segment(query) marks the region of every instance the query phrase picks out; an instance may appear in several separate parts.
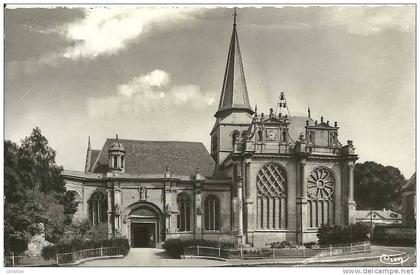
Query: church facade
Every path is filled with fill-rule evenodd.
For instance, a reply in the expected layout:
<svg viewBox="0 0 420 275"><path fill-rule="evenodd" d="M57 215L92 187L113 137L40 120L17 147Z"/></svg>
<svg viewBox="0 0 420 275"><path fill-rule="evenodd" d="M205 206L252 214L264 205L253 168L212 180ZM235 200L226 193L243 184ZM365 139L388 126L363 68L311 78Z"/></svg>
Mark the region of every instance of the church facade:
<svg viewBox="0 0 420 275"><path fill-rule="evenodd" d="M354 164L357 159L353 144L350 140L344 145L338 139L338 122L331 123L322 117L318 120L312 120L309 109L306 117L293 116L289 114L285 96L282 92L276 111L272 109L266 114L258 112L250 106L236 27L234 22L222 90L214 126L210 133L211 139L210 154L202 143L186 142L129 140L116 138L106 140L101 150L93 150L89 141L84 172L65 170L62 174L69 192L73 192L79 204L75 219L88 220L94 225L102 223L107 225L109 237L123 236L128 238L132 247L153 247L169 238L198 238L234 241L240 244L259 247L271 242L285 240L301 243L315 240L318 227L325 223L343 225L355 222L355 207L353 187Z"/></svg>

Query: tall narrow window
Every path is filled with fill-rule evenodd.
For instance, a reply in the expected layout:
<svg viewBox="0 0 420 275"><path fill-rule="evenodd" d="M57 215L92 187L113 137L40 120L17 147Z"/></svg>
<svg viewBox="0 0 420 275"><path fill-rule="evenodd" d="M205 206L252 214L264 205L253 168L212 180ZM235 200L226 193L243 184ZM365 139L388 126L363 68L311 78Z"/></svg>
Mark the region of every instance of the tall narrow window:
<svg viewBox="0 0 420 275"><path fill-rule="evenodd" d="M185 194L180 194L177 199L178 206L178 210L179 212L177 218L177 226L179 231L190 231L190 217L191 213L190 206L190 201L187 195Z"/></svg>
<svg viewBox="0 0 420 275"><path fill-rule="evenodd" d="M121 168L124 168L124 156L121 156Z"/></svg>
<svg viewBox="0 0 420 275"><path fill-rule="evenodd" d="M117 157L118 156L114 155L114 168L117 168L118 167L117 162Z"/></svg>
<svg viewBox="0 0 420 275"><path fill-rule="evenodd" d="M88 201L89 215L90 220L93 225L97 225L103 223L107 221L107 196L105 192L99 191L95 191L90 197Z"/></svg>
<svg viewBox="0 0 420 275"><path fill-rule="evenodd" d="M205 229L208 230L219 230L220 228L220 205L219 201L217 197L212 195L210 195L206 198L205 203L205 213L204 217L205 221Z"/></svg>
<svg viewBox="0 0 420 275"><path fill-rule="evenodd" d="M334 224L334 202L335 180L334 174L328 168L322 167L318 167L311 172L307 180L307 192L309 209L308 214L308 226L311 228L315 228L320 226L323 224Z"/></svg>
<svg viewBox="0 0 420 275"><path fill-rule="evenodd" d="M257 142L262 142L263 138L263 134L262 130L259 130L258 133L257 138Z"/></svg>
<svg viewBox="0 0 420 275"><path fill-rule="evenodd" d="M257 175L257 224L259 229L283 229L287 227L287 178L285 170L278 164L274 163L269 163L260 170Z"/></svg>

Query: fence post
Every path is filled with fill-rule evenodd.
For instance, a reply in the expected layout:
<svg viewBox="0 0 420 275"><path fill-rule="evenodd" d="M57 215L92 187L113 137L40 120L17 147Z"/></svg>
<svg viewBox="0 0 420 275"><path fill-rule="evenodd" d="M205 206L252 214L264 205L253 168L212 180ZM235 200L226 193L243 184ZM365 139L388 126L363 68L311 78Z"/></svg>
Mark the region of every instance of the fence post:
<svg viewBox="0 0 420 275"><path fill-rule="evenodd" d="M221 256L221 246L219 244L219 252L218 250L219 254L219 259Z"/></svg>
<svg viewBox="0 0 420 275"><path fill-rule="evenodd" d="M353 247L351 242L350 245L350 253L353 253Z"/></svg>
<svg viewBox="0 0 420 275"><path fill-rule="evenodd" d="M366 251L366 242L363 242L363 249L365 253Z"/></svg>
<svg viewBox="0 0 420 275"><path fill-rule="evenodd" d="M56 253L56 262L58 265L59 261L59 253Z"/></svg>
<svg viewBox="0 0 420 275"><path fill-rule="evenodd" d="M15 264L15 259L14 252L12 252L12 265L14 268Z"/></svg>
<svg viewBox="0 0 420 275"><path fill-rule="evenodd" d="M240 259L244 258L243 257L243 249L241 245L240 247Z"/></svg>
<svg viewBox="0 0 420 275"><path fill-rule="evenodd" d="M272 257L274 260L275 256L275 250L276 249L272 248Z"/></svg>
<svg viewBox="0 0 420 275"><path fill-rule="evenodd" d="M103 255L103 247L101 245L100 252L101 258Z"/></svg>
<svg viewBox="0 0 420 275"><path fill-rule="evenodd" d="M305 252L305 247L304 245L302 249L303 253L303 257L305 258L306 257Z"/></svg>
<svg viewBox="0 0 420 275"><path fill-rule="evenodd" d="M330 256L332 256L332 245L330 245Z"/></svg>
<svg viewBox="0 0 420 275"><path fill-rule="evenodd" d="M199 256L199 245L197 245L197 256Z"/></svg>

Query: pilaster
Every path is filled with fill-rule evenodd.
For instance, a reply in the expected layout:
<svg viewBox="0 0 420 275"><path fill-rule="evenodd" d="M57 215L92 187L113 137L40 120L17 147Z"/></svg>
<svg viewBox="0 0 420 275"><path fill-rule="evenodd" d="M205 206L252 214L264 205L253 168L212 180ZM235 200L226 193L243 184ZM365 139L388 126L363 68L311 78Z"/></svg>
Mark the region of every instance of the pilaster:
<svg viewBox="0 0 420 275"><path fill-rule="evenodd" d="M244 226L245 224L245 232L246 240L245 240L247 244L252 244L252 236L254 231L253 216L253 203L251 197L251 173L250 169L251 165L251 159L246 159L245 162L245 213L244 218L245 216Z"/></svg>
<svg viewBox="0 0 420 275"><path fill-rule="evenodd" d="M114 193L113 186L108 186L107 191L107 195L108 199L107 216L108 238L111 239L111 238L115 238L115 225L114 223L115 221L113 213L114 207Z"/></svg>
<svg viewBox="0 0 420 275"><path fill-rule="evenodd" d="M200 183L196 183L195 186L194 198L195 200L195 232L194 230L196 239L197 238L201 238L202 236L202 215L203 217L202 208L201 198L202 192L202 187Z"/></svg>
<svg viewBox="0 0 420 275"><path fill-rule="evenodd" d="M347 167L348 173L347 171L348 193L348 223L351 224L355 223L355 218L356 204L354 200L354 166L355 166L353 161L349 161L348 163L347 161Z"/></svg>
<svg viewBox="0 0 420 275"><path fill-rule="evenodd" d="M307 220L307 190L305 178L306 172L306 158L302 158L298 161L297 168L297 192L296 203L297 203L296 207L297 216L296 221L297 221L296 225L297 233L297 243L302 243L305 241L304 237L304 233L307 229L308 225Z"/></svg>

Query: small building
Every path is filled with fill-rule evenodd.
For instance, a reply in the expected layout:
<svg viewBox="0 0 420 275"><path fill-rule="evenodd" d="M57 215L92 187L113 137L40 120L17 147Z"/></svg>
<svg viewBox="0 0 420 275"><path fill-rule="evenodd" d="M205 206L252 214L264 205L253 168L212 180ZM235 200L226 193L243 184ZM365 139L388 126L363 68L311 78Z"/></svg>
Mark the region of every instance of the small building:
<svg viewBox="0 0 420 275"><path fill-rule="evenodd" d="M356 222L368 223L372 223L373 225L378 224L397 224L402 223L402 215L396 212L389 210L384 209L380 210L356 210Z"/></svg>
<svg viewBox="0 0 420 275"><path fill-rule="evenodd" d="M406 225L415 225L416 223L416 173L414 173L403 188L402 191L402 203L403 223Z"/></svg>

